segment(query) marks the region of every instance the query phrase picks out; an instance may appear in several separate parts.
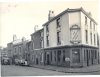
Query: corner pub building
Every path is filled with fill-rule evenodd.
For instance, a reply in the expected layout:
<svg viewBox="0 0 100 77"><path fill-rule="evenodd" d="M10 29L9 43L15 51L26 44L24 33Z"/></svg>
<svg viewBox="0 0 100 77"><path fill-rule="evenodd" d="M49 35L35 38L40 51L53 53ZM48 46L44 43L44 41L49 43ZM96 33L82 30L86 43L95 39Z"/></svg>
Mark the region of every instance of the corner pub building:
<svg viewBox="0 0 100 77"><path fill-rule="evenodd" d="M48 65L64 66L67 67L83 67L98 64L99 51L97 43L97 22L92 18L91 13L87 13L83 8L69 9L69 8L67 9L56 16L54 16L54 12L53 11L49 11L48 20L44 25L43 23L43 46L44 47L40 48L40 52L41 50L43 54L42 57L43 60L42 61L43 63L41 64Z"/></svg>
<svg viewBox="0 0 100 77"><path fill-rule="evenodd" d="M87 13L83 8L69 9L69 8L67 9L56 16L54 16L54 12L53 11L49 11L48 17L48 21L47 22L43 24L43 29L39 30L35 33L31 35L32 40L33 44L33 53L31 53L32 57L32 60L30 61L33 61L32 64L41 65L51 65L60 66L64 66L69 68L70 67L83 67L98 64L99 58L99 51L97 43L97 25L96 21L92 18L91 13ZM42 43L41 42L41 39L38 39L42 37L40 34L41 34L42 31L43 36ZM43 45L41 46L36 44L40 44L40 42ZM39 33L37 36L37 32ZM36 48L35 45L37 46Z"/></svg>

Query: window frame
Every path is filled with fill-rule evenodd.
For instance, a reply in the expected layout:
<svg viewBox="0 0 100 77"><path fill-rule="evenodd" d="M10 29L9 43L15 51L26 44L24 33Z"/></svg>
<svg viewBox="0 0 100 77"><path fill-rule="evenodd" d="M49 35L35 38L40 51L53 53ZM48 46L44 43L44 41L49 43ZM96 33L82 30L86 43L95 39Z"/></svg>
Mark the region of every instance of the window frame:
<svg viewBox="0 0 100 77"><path fill-rule="evenodd" d="M85 25L87 25L87 17L85 15Z"/></svg>
<svg viewBox="0 0 100 77"><path fill-rule="evenodd" d="M87 44L88 42L88 30L85 30L85 38Z"/></svg>
<svg viewBox="0 0 100 77"><path fill-rule="evenodd" d="M49 36L46 36L47 47L48 45L49 47Z"/></svg>
<svg viewBox="0 0 100 77"><path fill-rule="evenodd" d="M91 44L92 46L92 33L90 33Z"/></svg>
<svg viewBox="0 0 100 77"><path fill-rule="evenodd" d="M57 45L61 44L61 31L58 31L57 34Z"/></svg>
<svg viewBox="0 0 100 77"><path fill-rule="evenodd" d="M57 18L56 23L57 24L57 28L60 27L61 27L60 20L60 18Z"/></svg>
<svg viewBox="0 0 100 77"><path fill-rule="evenodd" d="M90 19L90 29L92 29L92 21Z"/></svg>
<svg viewBox="0 0 100 77"><path fill-rule="evenodd" d="M49 32L49 25L46 25L46 32Z"/></svg>

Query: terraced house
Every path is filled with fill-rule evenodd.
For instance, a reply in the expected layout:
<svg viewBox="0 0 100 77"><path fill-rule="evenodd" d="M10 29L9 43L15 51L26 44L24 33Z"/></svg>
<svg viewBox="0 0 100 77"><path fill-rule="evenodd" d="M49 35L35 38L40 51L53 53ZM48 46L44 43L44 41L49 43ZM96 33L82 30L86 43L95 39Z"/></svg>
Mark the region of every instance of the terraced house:
<svg viewBox="0 0 100 77"><path fill-rule="evenodd" d="M23 59L27 61L29 63L30 63L29 60L30 62L30 58L29 54L30 56L30 51L31 49L29 45L30 45L31 41L27 40L23 37L22 39L17 39L16 35L13 36L13 41L7 44L7 53L10 60L10 64L16 64L16 58L18 60L22 60Z"/></svg>
<svg viewBox="0 0 100 77"><path fill-rule="evenodd" d="M53 11L50 11L48 17L49 20L44 24L43 23L44 35L44 63L48 65L54 65L70 67L82 67L91 65L98 64L98 56L99 50L98 52L97 37L97 22L92 18L91 13L87 13L83 8L71 9L68 8L68 9L62 12L56 16L53 17Z"/></svg>
<svg viewBox="0 0 100 77"><path fill-rule="evenodd" d="M43 28L39 30L38 30L34 33L31 34L32 48L32 52L31 50L30 57L31 65L37 64L38 65L44 65L44 49L43 51L44 46L43 33Z"/></svg>

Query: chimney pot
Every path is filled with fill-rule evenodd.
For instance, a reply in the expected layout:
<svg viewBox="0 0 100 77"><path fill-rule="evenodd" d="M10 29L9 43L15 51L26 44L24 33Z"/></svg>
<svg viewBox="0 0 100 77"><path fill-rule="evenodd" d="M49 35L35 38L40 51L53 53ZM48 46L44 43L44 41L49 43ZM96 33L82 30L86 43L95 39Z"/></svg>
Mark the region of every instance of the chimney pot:
<svg viewBox="0 0 100 77"><path fill-rule="evenodd" d="M49 20L51 20L54 16L54 11L49 10L48 19Z"/></svg>

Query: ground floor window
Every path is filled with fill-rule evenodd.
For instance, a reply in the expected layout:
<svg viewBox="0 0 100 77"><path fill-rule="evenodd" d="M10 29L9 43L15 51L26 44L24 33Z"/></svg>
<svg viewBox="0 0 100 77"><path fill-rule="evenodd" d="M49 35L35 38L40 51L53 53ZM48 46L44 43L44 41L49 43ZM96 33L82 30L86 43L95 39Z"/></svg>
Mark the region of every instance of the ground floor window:
<svg viewBox="0 0 100 77"><path fill-rule="evenodd" d="M65 62L65 50L63 50L63 62Z"/></svg>
<svg viewBox="0 0 100 77"><path fill-rule="evenodd" d="M46 59L46 52L44 52L44 62Z"/></svg>
<svg viewBox="0 0 100 77"><path fill-rule="evenodd" d="M84 60L86 60L86 50L84 50Z"/></svg>
<svg viewBox="0 0 100 77"><path fill-rule="evenodd" d="M57 54L58 58L58 62L60 62L61 52L61 50L58 50L58 56Z"/></svg>
<svg viewBox="0 0 100 77"><path fill-rule="evenodd" d="M52 60L52 50L51 52L51 62Z"/></svg>
<svg viewBox="0 0 100 77"><path fill-rule="evenodd" d="M41 60L43 63L43 56L44 56L42 52L42 60Z"/></svg>
<svg viewBox="0 0 100 77"><path fill-rule="evenodd" d="M38 58L36 58L36 64L38 64Z"/></svg>
<svg viewBox="0 0 100 77"><path fill-rule="evenodd" d="M97 52L98 51L94 50L95 56L95 60L97 57Z"/></svg>
<svg viewBox="0 0 100 77"><path fill-rule="evenodd" d="M56 63L56 51L54 51L54 59Z"/></svg>

